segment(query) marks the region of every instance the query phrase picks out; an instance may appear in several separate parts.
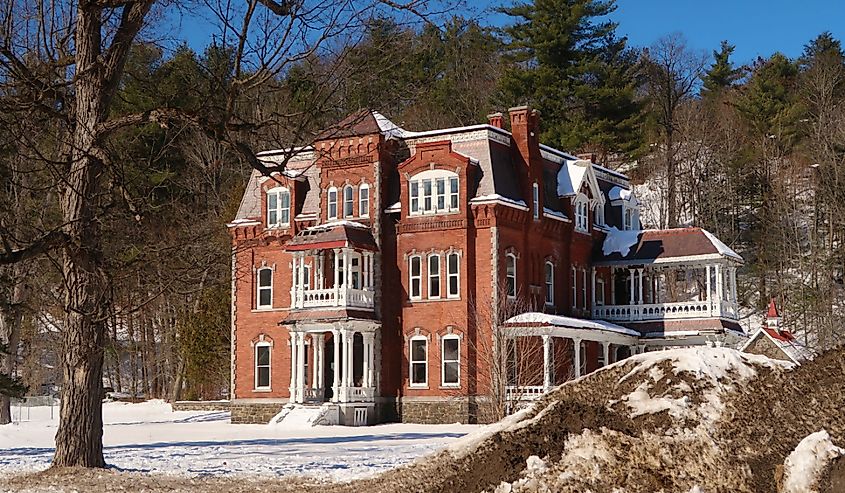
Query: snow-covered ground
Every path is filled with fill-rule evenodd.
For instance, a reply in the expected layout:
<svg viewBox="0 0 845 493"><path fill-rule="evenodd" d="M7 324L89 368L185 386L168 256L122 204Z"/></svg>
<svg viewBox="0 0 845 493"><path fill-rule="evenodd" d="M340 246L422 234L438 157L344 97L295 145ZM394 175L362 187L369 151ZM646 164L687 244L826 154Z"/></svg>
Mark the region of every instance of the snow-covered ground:
<svg viewBox="0 0 845 493"><path fill-rule="evenodd" d="M104 454L107 463L121 470L193 476L241 475L278 477L293 475L318 477L322 479L345 480L367 476L398 466L441 448L479 427L472 425L434 425L392 424L369 427L318 427L294 429L268 425L230 425L228 412L172 412L169 404L158 400L137 404L112 402L104 404ZM24 407L20 423L0 427L0 476L44 469L48 467L53 454L57 419L50 419L50 407L32 407L29 412Z"/></svg>

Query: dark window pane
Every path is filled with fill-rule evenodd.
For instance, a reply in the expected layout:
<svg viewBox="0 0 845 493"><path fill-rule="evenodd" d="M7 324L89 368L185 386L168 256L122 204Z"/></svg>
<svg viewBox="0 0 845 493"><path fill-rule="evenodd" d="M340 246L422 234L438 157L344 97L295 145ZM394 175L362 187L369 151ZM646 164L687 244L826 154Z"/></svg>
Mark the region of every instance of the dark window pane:
<svg viewBox="0 0 845 493"><path fill-rule="evenodd" d="M453 274L458 272L458 255L456 254L450 254L448 258L448 271Z"/></svg>
<svg viewBox="0 0 845 493"><path fill-rule="evenodd" d="M416 279L412 279L411 286L411 295L415 297L420 296L421 292L421 280L418 278L414 278Z"/></svg>
<svg viewBox="0 0 845 493"><path fill-rule="evenodd" d="M269 269L261 269L259 272L259 286L264 287L268 287L271 285L272 277L272 271Z"/></svg>
<svg viewBox="0 0 845 493"><path fill-rule="evenodd" d="M455 338L449 338L443 340L443 358L448 361L455 360L459 360L459 339Z"/></svg>
<svg viewBox="0 0 845 493"><path fill-rule="evenodd" d="M443 372L444 370L443 381L444 384L459 384L459 364L456 362L448 362L444 364Z"/></svg>
<svg viewBox="0 0 845 493"><path fill-rule="evenodd" d="M257 357L256 357L258 365L269 365L270 361L270 348L267 346L259 346L257 349Z"/></svg>
<svg viewBox="0 0 845 493"><path fill-rule="evenodd" d="M258 369L257 382L257 387L270 387L270 367L263 367Z"/></svg>
<svg viewBox="0 0 845 493"><path fill-rule="evenodd" d="M457 276L453 276L449 278L449 293L453 295L457 295L459 291L458 281L458 277Z"/></svg>
<svg viewBox="0 0 845 493"><path fill-rule="evenodd" d="M423 340L411 340L412 347L411 356L413 361L426 361L426 347L427 343Z"/></svg>
<svg viewBox="0 0 845 493"><path fill-rule="evenodd" d="M430 280L429 293L429 297L436 297L440 296L440 288L439 277L430 277L429 280Z"/></svg>
<svg viewBox="0 0 845 493"><path fill-rule="evenodd" d="M411 383L418 384L422 384L426 383L426 365L423 363L416 363L412 365Z"/></svg>
<svg viewBox="0 0 845 493"><path fill-rule="evenodd" d="M415 257L411 259L411 275L414 276L418 276L420 275L421 267L421 260L419 257Z"/></svg>
<svg viewBox="0 0 845 493"><path fill-rule="evenodd" d="M259 295L259 304L263 306L267 306L271 305L271 289L261 289Z"/></svg>

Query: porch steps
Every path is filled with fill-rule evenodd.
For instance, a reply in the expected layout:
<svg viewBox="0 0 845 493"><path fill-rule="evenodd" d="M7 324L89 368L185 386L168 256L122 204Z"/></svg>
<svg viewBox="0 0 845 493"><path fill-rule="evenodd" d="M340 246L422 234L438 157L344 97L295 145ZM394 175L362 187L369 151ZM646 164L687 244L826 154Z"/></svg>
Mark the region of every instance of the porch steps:
<svg viewBox="0 0 845 493"><path fill-rule="evenodd" d="M320 425L326 425L337 424L331 422L330 414L336 407L331 403L324 403L320 405L292 404L285 405L281 412L272 418L269 424L289 428L305 428Z"/></svg>

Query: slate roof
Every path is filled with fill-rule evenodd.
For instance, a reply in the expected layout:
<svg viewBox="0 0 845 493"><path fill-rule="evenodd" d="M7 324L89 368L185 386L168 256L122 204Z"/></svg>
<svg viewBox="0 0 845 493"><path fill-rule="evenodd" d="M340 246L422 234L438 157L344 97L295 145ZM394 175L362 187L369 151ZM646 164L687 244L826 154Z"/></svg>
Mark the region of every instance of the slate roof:
<svg viewBox="0 0 845 493"><path fill-rule="evenodd" d="M614 251L607 254L602 250L602 244L597 242L593 257L596 264L628 264L668 262L679 258L709 255L718 255L738 261L742 261L741 257L734 252L711 234L701 228L690 227L661 230L644 230L639 233L636 243L632 245L625 255L618 251ZM605 241L609 241L611 232Z"/></svg>

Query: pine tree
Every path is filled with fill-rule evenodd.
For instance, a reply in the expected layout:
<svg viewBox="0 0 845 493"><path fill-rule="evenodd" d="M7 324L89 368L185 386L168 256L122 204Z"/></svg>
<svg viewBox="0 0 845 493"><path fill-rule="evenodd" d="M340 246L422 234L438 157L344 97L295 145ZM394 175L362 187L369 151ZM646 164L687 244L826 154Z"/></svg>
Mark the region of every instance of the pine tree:
<svg viewBox="0 0 845 493"><path fill-rule="evenodd" d="M544 141L573 151L589 145L607 153L622 152L632 153L641 146L640 128L642 109L635 96L638 84L637 55L626 47L626 38L615 38L616 23L605 18L616 9L614 0L535 0L533 4L522 4L500 10L516 22L503 30L507 42L505 52L509 65L501 79L499 99L504 105L530 103L540 110L544 117Z"/></svg>
<svg viewBox="0 0 845 493"><path fill-rule="evenodd" d="M735 49L735 45L730 45L727 40L722 40L719 51L713 50L714 63L709 68L702 78L703 83L702 96L707 96L718 93L725 89L733 86L742 76L742 68L736 68L730 58Z"/></svg>

